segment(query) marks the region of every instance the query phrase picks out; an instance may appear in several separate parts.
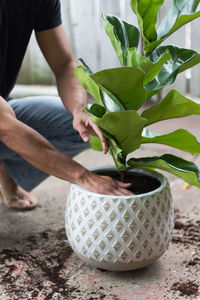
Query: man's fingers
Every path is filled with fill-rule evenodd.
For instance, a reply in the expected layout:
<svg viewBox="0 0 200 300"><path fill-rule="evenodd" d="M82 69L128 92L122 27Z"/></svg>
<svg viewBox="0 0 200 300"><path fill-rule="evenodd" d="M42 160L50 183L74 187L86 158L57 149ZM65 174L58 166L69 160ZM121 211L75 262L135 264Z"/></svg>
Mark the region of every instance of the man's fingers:
<svg viewBox="0 0 200 300"><path fill-rule="evenodd" d="M120 185L118 186L120 186L124 188L128 188L131 187L132 184L130 183L126 183L119 181L116 182Z"/></svg>
<svg viewBox="0 0 200 300"><path fill-rule="evenodd" d="M135 194L130 191L122 188L117 188L119 189L115 190L115 195L118 196L132 196Z"/></svg>
<svg viewBox="0 0 200 300"><path fill-rule="evenodd" d="M77 127L77 129L81 137L84 142L89 142L90 137L89 134L88 130L84 127L86 126L81 125L83 126L80 125L78 129Z"/></svg>
<svg viewBox="0 0 200 300"><path fill-rule="evenodd" d="M84 142L89 142L90 136L89 138L89 134L88 136L85 132L85 134L82 134L81 137L82 138Z"/></svg>
<svg viewBox="0 0 200 300"><path fill-rule="evenodd" d="M107 139L104 137L101 131L97 125L92 122L92 121L85 112L81 114L82 118L78 118L78 116L74 117L73 125L75 130L77 130L79 133L84 142L89 142L89 136L91 135L95 135L99 137L101 141L103 150L104 155L105 154L108 152L109 146Z"/></svg>
<svg viewBox="0 0 200 300"><path fill-rule="evenodd" d="M125 189L121 188L118 189L114 189L116 190L106 192L105 194L107 195L122 196L132 196L135 194Z"/></svg>
<svg viewBox="0 0 200 300"><path fill-rule="evenodd" d="M91 122L90 124L89 122L90 125L93 129L96 134L100 139L102 143L103 153L106 154L107 154L109 146L108 143L107 139L105 138L97 125Z"/></svg>
<svg viewBox="0 0 200 300"><path fill-rule="evenodd" d="M83 187L88 190L94 192L107 195L120 196L132 196L135 194L130 191L126 189L132 185L129 183L125 183L118 181L117 181L112 178L108 176L105 176L97 175L93 173L91 173L91 180L90 180L86 182L84 180L84 184Z"/></svg>
<svg viewBox="0 0 200 300"><path fill-rule="evenodd" d="M81 137L84 142L89 142L90 136L88 135L92 134L94 135L94 134L100 138L102 144L103 152L105 155L108 151L108 149L109 147L107 139L104 137L97 125L93 124L88 124L92 127L86 129L83 123L80 127L76 129L78 130Z"/></svg>
<svg viewBox="0 0 200 300"><path fill-rule="evenodd" d="M134 194L134 193L128 190L124 189L123 190L119 190L123 193L124 193L125 196L133 196Z"/></svg>
<svg viewBox="0 0 200 300"><path fill-rule="evenodd" d="M105 139L101 139L103 151L104 154L107 154L109 148L108 141Z"/></svg>
<svg viewBox="0 0 200 300"><path fill-rule="evenodd" d="M130 188L132 184L130 183L125 183L120 181L114 180L114 184L112 188L112 194L119 196L130 196L135 194L129 190L127 189Z"/></svg>
<svg viewBox="0 0 200 300"><path fill-rule="evenodd" d="M128 196L133 195L133 192L132 192L128 190L127 189L131 187L132 184L130 183L125 183L120 181L116 181L119 186L119 193Z"/></svg>
<svg viewBox="0 0 200 300"><path fill-rule="evenodd" d="M89 136L87 132L83 131L79 131L79 133L81 137L84 142L89 142L90 137Z"/></svg>

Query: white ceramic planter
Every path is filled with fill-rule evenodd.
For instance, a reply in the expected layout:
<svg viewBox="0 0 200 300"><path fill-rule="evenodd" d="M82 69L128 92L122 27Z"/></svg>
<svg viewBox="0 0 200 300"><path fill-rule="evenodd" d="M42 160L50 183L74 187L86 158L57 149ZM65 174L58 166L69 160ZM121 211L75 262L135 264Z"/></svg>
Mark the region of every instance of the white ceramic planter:
<svg viewBox="0 0 200 300"><path fill-rule="evenodd" d="M173 222L173 212L170 189L167 179L162 175L156 172L137 170L137 172L153 176L159 180L161 184L158 188L151 192L134 196L112 196L92 193L75 184L71 184L67 202L66 215L66 231L70 245L78 256L86 262L92 265L103 269L115 271L123 271L132 270L144 267L152 263L162 256L167 249L171 240L174 223Z"/></svg>

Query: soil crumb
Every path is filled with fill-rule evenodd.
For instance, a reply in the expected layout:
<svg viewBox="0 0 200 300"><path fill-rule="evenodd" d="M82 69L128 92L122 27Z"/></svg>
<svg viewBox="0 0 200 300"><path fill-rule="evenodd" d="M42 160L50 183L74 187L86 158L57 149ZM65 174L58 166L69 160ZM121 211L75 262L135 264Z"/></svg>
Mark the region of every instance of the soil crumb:
<svg viewBox="0 0 200 300"><path fill-rule="evenodd" d="M195 257L189 261L184 261L184 263L185 263L187 267L194 266L200 266L200 258L199 257Z"/></svg>
<svg viewBox="0 0 200 300"><path fill-rule="evenodd" d="M197 296L199 291L199 286L193 281L187 280L189 281L183 282L176 282L172 285L171 290L176 292L178 291L181 297L182 296Z"/></svg>
<svg viewBox="0 0 200 300"><path fill-rule="evenodd" d="M187 220L177 219L175 218L174 234L172 240L173 243L181 243L185 245L187 245L191 244L198 247L200 246L200 220L190 220L192 219Z"/></svg>

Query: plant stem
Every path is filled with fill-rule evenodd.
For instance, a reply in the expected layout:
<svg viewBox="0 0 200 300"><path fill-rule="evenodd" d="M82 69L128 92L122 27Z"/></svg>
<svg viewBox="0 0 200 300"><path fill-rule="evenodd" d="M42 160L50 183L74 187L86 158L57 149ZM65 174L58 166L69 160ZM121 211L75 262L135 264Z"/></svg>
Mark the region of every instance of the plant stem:
<svg viewBox="0 0 200 300"><path fill-rule="evenodd" d="M120 174L124 171L126 171L127 167L126 169L126 161L124 160L125 161L121 160L120 162L119 155L120 157L120 152L118 152L118 147L117 149L116 144L114 144L112 140L108 140L109 142L109 152L111 155L113 159L117 169Z"/></svg>
<svg viewBox="0 0 200 300"><path fill-rule="evenodd" d="M126 172L125 171L121 171L120 173L120 177L121 177L120 179L123 183L125 179L125 177Z"/></svg>

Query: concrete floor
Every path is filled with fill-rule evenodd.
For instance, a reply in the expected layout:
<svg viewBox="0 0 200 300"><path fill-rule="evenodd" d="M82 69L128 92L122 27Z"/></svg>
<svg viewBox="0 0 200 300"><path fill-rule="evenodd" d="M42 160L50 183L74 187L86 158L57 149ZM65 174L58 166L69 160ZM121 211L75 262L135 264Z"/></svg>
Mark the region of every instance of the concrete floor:
<svg viewBox="0 0 200 300"><path fill-rule="evenodd" d="M68 244L64 228L64 220L65 206L68 190L68 183L53 177L50 177L32 192L40 199L40 203L35 210L24 212L17 212L6 208L0 203L0 300L46 300L50 299L59 300L65 299L94 300L160 300L165 299L169 300L182 299L200 299L200 191L194 187L190 187L186 190L183 189L184 183L170 174L169 177L175 207L176 223L173 239L167 252L154 264L146 268L136 271L115 273L96 269L86 264L75 256ZM159 128L154 129L164 133L173 128L185 127L200 138L199 130L200 116L196 116L187 118L160 123ZM89 150L76 157L77 160L88 168L101 165L112 165L112 159L107 155ZM134 154L137 156L160 155L166 151L166 147L152 145L143 147ZM180 154L180 152L167 147L168 153ZM196 163L200 166L200 158L197 157ZM183 156L190 159L189 155Z"/></svg>

